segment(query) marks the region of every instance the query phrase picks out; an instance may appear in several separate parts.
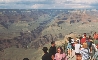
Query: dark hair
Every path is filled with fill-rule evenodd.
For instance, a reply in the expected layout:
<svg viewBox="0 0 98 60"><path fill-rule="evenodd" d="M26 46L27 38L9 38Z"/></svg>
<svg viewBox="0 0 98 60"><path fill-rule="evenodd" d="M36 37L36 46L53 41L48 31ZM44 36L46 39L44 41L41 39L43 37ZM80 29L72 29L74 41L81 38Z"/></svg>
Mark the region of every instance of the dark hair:
<svg viewBox="0 0 98 60"><path fill-rule="evenodd" d="M24 58L23 60L30 60L28 58Z"/></svg>
<svg viewBox="0 0 98 60"><path fill-rule="evenodd" d="M95 31L95 33L96 33L96 32Z"/></svg>
<svg viewBox="0 0 98 60"><path fill-rule="evenodd" d="M61 47L56 48L61 50L61 52L59 53L63 54L63 50L62 47Z"/></svg>
<svg viewBox="0 0 98 60"><path fill-rule="evenodd" d="M71 43L71 39L73 38L69 37L68 38L69 43Z"/></svg>
<svg viewBox="0 0 98 60"><path fill-rule="evenodd" d="M51 44L54 44L55 42L56 41L52 41Z"/></svg>
<svg viewBox="0 0 98 60"><path fill-rule="evenodd" d="M92 35L89 35L89 39L93 40L94 39L90 36Z"/></svg>
<svg viewBox="0 0 98 60"><path fill-rule="evenodd" d="M46 53L48 49L47 47L43 47L43 49L42 50Z"/></svg>
<svg viewBox="0 0 98 60"><path fill-rule="evenodd" d="M85 38L86 37L86 33L84 33Z"/></svg>
<svg viewBox="0 0 98 60"><path fill-rule="evenodd" d="M89 40L89 37L86 37L86 40Z"/></svg>
<svg viewBox="0 0 98 60"><path fill-rule="evenodd" d="M85 32L84 34L86 34Z"/></svg>
<svg viewBox="0 0 98 60"><path fill-rule="evenodd" d="M79 40L78 40L75 42L79 44Z"/></svg>
<svg viewBox="0 0 98 60"><path fill-rule="evenodd" d="M82 36L80 36L79 38L81 41L82 37Z"/></svg>

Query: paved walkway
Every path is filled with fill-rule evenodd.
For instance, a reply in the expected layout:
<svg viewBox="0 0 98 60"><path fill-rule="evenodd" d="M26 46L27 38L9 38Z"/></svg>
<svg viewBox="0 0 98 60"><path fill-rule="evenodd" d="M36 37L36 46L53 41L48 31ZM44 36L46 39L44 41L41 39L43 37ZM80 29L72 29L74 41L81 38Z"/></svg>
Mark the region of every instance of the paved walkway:
<svg viewBox="0 0 98 60"><path fill-rule="evenodd" d="M74 49L72 52L72 56L68 56L68 60L76 60L76 57ZM70 58L69 59L69 57L70 57Z"/></svg>

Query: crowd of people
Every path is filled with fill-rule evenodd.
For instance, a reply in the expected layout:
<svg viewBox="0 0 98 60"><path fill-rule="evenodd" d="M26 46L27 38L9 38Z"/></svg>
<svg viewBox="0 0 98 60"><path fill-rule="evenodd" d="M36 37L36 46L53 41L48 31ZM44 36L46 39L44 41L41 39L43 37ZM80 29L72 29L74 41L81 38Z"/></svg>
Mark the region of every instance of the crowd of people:
<svg viewBox="0 0 98 60"><path fill-rule="evenodd" d="M90 35L88 37L86 33L83 34L82 37L76 37L75 39L71 37L68 37L67 41L65 42L67 42L67 46L65 46L65 49L62 48L61 46L57 47L56 48L55 41L52 41L51 44L51 48L50 46L49 51L47 47L43 47L43 49L42 49L44 53L43 57L42 55L42 60L68 60L70 58L76 57L76 60L88 60L93 59L91 60L96 60L98 55L97 48L98 48L98 44L95 44L94 41L95 39L97 41L98 36L97 38L98 34L95 32L92 38ZM68 50L66 51L68 52L64 52L64 50ZM74 50L74 54L72 53Z"/></svg>
<svg viewBox="0 0 98 60"><path fill-rule="evenodd" d="M51 46L49 50L49 53L47 52L48 48L47 47L43 47L42 51L43 50L44 51L44 55L42 56L42 60L67 60L67 56L63 51L62 47L58 47L56 51L55 41L52 41L51 44Z"/></svg>

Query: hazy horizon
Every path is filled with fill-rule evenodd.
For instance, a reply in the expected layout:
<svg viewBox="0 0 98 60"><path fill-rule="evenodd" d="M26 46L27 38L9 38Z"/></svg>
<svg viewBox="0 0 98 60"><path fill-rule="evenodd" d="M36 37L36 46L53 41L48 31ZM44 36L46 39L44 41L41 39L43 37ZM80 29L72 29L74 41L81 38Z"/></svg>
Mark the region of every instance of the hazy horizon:
<svg viewBox="0 0 98 60"><path fill-rule="evenodd" d="M98 9L98 0L0 0L0 9Z"/></svg>

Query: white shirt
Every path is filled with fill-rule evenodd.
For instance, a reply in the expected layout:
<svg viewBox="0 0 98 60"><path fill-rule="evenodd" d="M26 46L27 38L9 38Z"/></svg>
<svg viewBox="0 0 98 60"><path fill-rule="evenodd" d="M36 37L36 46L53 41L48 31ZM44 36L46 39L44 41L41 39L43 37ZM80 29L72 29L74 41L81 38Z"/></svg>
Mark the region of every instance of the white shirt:
<svg viewBox="0 0 98 60"><path fill-rule="evenodd" d="M80 51L80 46L82 45L78 44L75 44L75 53L79 53Z"/></svg>
<svg viewBox="0 0 98 60"><path fill-rule="evenodd" d="M96 49L94 50L97 51L96 45L94 44L92 44L92 49Z"/></svg>
<svg viewBox="0 0 98 60"><path fill-rule="evenodd" d="M70 43L74 43L74 39L71 39L72 42Z"/></svg>

